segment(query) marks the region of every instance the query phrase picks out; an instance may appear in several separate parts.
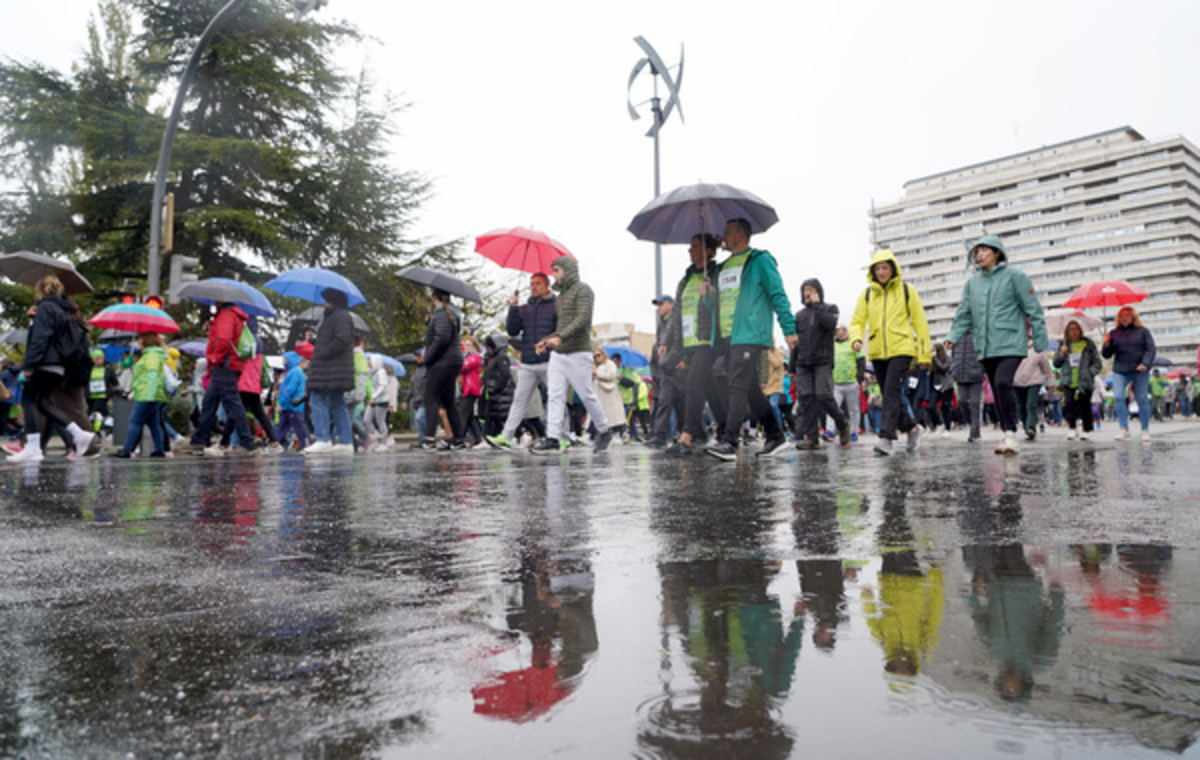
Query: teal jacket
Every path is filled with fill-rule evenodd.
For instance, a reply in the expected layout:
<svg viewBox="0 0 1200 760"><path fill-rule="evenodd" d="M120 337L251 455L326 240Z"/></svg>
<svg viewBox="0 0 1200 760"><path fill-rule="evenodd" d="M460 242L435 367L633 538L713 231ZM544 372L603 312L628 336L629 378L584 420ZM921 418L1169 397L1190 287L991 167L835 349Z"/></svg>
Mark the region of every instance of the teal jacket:
<svg viewBox="0 0 1200 760"><path fill-rule="evenodd" d="M1024 358L1028 354L1027 332L1031 327L1034 349L1039 352L1046 351L1048 340L1042 309L1030 279L1023 271L1009 266L1006 259L1002 259L989 270L978 269L966 283L947 341L956 344L967 331L973 331L977 357L981 361L986 358L1012 356Z"/></svg>
<svg viewBox="0 0 1200 760"><path fill-rule="evenodd" d="M795 318L774 257L767 251L753 248L744 266L730 341L731 345L754 345L770 348L773 344L773 329L771 321L772 310L785 336L795 334Z"/></svg>

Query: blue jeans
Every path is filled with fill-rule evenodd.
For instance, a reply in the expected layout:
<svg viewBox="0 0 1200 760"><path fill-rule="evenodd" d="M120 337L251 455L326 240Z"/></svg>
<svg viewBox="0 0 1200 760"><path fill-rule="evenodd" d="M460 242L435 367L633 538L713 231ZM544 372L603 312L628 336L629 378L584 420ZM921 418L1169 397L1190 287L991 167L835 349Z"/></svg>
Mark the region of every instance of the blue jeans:
<svg viewBox="0 0 1200 760"><path fill-rule="evenodd" d="M352 444L350 415L344 400L344 391L320 391L312 390L309 397L312 405L312 416L314 431L314 437L317 442L330 442L330 423L332 417L334 444Z"/></svg>
<svg viewBox="0 0 1200 760"><path fill-rule="evenodd" d="M424 443L426 438L425 433L426 411L424 406L420 406L413 409L413 422L417 430L419 443Z"/></svg>
<svg viewBox="0 0 1200 760"><path fill-rule="evenodd" d="M132 453L140 443L143 426L149 425L155 452L164 452L164 441L163 430L161 426L163 402L135 402L128 424L124 448L125 452Z"/></svg>
<svg viewBox="0 0 1200 760"><path fill-rule="evenodd" d="M1134 395L1138 408L1138 417L1143 431L1148 430L1151 413L1151 408L1149 398L1149 371L1136 372L1130 373L1114 372L1112 378L1113 382L1114 404L1119 425L1124 431L1129 429L1128 409L1126 399L1126 390L1128 385L1132 383Z"/></svg>

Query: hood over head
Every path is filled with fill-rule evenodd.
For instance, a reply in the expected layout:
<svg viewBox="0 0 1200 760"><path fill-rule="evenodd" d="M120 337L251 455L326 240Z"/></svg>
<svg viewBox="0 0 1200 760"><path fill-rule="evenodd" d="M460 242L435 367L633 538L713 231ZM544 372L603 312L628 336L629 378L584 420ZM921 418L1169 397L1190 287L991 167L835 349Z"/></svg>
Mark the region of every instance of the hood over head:
<svg viewBox="0 0 1200 760"><path fill-rule="evenodd" d="M891 279L896 280L900 279L901 275L901 269L895 255L892 251L885 249L881 249L874 252L870 265L867 272L867 278L869 283L877 283L874 273L874 266L879 262L886 261L891 263L893 270L893 275Z"/></svg>
<svg viewBox="0 0 1200 760"><path fill-rule="evenodd" d="M382 355L376 354L372 354L368 356L368 367L371 372L375 372L382 368L384 363Z"/></svg>
<svg viewBox="0 0 1200 760"><path fill-rule="evenodd" d="M804 287L812 286L818 292L818 300L823 303L824 301L824 291L820 281L816 278L811 278L804 281L801 286L801 300L803 303L803 295Z"/></svg>
<svg viewBox="0 0 1200 760"><path fill-rule="evenodd" d="M489 335L485 340L485 345L487 349L495 353L503 352L507 349L509 341L507 334L497 334Z"/></svg>
<svg viewBox="0 0 1200 760"><path fill-rule="evenodd" d="M974 252L977 247L984 246L991 248L997 252L997 262L1007 262L1008 258L1007 251L1001 239L998 235L990 234L982 237L972 242L969 253L970 265L976 266L974 260Z"/></svg>
<svg viewBox="0 0 1200 760"><path fill-rule="evenodd" d="M284 367L289 370L299 365L303 357L295 351L288 351L283 354Z"/></svg>
<svg viewBox="0 0 1200 760"><path fill-rule="evenodd" d="M556 266L563 270L563 276L557 280L553 286L553 290L560 291L565 290L579 281L579 267L578 262L574 257L568 256L562 256L552 261L552 266Z"/></svg>

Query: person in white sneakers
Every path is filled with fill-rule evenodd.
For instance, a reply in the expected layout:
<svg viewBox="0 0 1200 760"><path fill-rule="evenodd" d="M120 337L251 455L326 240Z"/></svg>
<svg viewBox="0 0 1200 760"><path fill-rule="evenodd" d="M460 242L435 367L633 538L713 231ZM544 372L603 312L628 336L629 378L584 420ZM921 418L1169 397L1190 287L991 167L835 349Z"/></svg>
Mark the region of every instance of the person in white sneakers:
<svg viewBox="0 0 1200 760"><path fill-rule="evenodd" d="M1079 440L1088 440L1094 427L1091 401L1095 385L1095 379L1102 369L1102 361L1095 343L1085 336L1078 321L1070 320L1066 326L1062 340L1053 361L1055 367L1059 368L1058 382L1064 397L1064 414L1069 426L1068 441L1076 438L1076 420L1082 421L1082 431L1078 434Z"/></svg>
<svg viewBox="0 0 1200 760"><path fill-rule="evenodd" d="M24 369L25 381L23 400L26 423L27 443L21 451L9 457L8 462L33 462L43 460L43 439L48 438L56 424L66 430L76 457L84 456L96 434L84 429L72 419L68 412L53 402L52 396L58 389L69 386L85 387L90 373L91 362L87 342L87 331L76 305L64 296L64 286L56 275L47 275L36 283L35 292L38 298L27 338Z"/></svg>

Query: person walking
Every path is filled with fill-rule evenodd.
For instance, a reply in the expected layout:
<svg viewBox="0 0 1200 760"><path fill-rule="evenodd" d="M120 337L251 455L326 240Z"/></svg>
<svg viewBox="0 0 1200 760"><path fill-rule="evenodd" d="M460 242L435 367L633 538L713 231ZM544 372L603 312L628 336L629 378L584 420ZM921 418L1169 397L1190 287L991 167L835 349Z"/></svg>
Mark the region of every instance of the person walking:
<svg viewBox="0 0 1200 760"><path fill-rule="evenodd" d="M976 443L980 441L983 416L983 384L985 380L985 372L983 366L978 360L975 350L973 332L967 331L960 338L950 355L950 374L954 381L957 400L969 427L968 443Z"/></svg>
<svg viewBox="0 0 1200 760"><path fill-rule="evenodd" d="M389 389L389 376L384 364L384 357L379 354L373 354L368 357L371 385L371 395L366 403L365 422L368 438L371 442L368 450L378 452L386 451L390 444L388 423Z"/></svg>
<svg viewBox="0 0 1200 760"><path fill-rule="evenodd" d="M865 375L865 358L861 352L854 349L850 340L848 327L840 324L835 331L833 375L835 405L844 412L851 427L851 441L857 440L857 433L863 429L862 416L861 390Z"/></svg>
<svg viewBox="0 0 1200 760"><path fill-rule="evenodd" d="M624 431L624 411L618 384L618 372L617 365L602 347L596 346L593 351L594 365L592 370L593 380L593 387L603 409L606 419L621 421L610 425L610 429L619 442Z"/></svg>
<svg viewBox="0 0 1200 760"><path fill-rule="evenodd" d="M547 380L549 388L547 435L531 448L531 453L539 455L558 454L561 440L566 441L568 390L574 390L582 402L596 430L593 449L598 452L608 448L612 436L607 418L593 390L592 371L594 364L591 340L594 294L591 287L580 280L578 261L570 256L561 256L551 264L557 292L555 330L536 343L535 350L539 355L550 352Z"/></svg>
<svg viewBox="0 0 1200 760"><path fill-rule="evenodd" d="M1028 353L1029 339L1032 335L1033 351L1042 352L1046 350L1048 340L1041 306L1029 277L1021 270L1009 265L1007 251L997 235L986 235L971 245L970 256L975 272L965 285L946 344L950 350L967 330L974 331L976 354L984 368L994 393L1004 439L994 450L999 454L1016 454L1019 450L1016 437L1018 411L1013 381L1017 369Z"/></svg>
<svg viewBox="0 0 1200 760"><path fill-rule="evenodd" d="M1045 353L1034 349L1030 340L1027 355L1020 363L1014 375L1013 382L1016 398L1018 418L1022 420L1026 437L1030 441L1035 440L1038 431L1040 396L1042 388L1050 386L1053 382L1053 373Z"/></svg>
<svg viewBox="0 0 1200 760"><path fill-rule="evenodd" d="M557 325L556 298L551 290L547 274L537 273L530 277L530 296L524 305L519 303L519 291L514 291L510 300L506 323L506 331L509 337L518 341L520 348L520 361L516 375L516 386L512 393L512 399L502 433L484 438L494 448L506 449L512 447L517 439L517 431L525 418L532 395L540 392L539 387L547 387L547 376L550 358L548 354L538 354L536 344L555 331Z"/></svg>
<svg viewBox="0 0 1200 760"><path fill-rule="evenodd" d="M405 400L401 404L401 408L409 412L412 426L418 434L418 441L409 447L416 449L421 448L425 441L425 431L426 417L424 405L424 400L427 372L423 359L424 348L417 348L414 352L416 359L416 367L413 373Z"/></svg>
<svg viewBox="0 0 1200 760"><path fill-rule="evenodd" d="M1079 440L1088 440L1094 428L1092 408L1092 399L1096 379L1102 368L1102 361L1094 342L1083 335L1082 327L1078 321L1072 320L1067 323L1062 340L1054 358L1054 367L1059 368L1058 383L1063 395L1066 419L1069 426L1068 440L1077 438L1076 421L1082 421L1082 431L1078 435Z"/></svg>
<svg viewBox="0 0 1200 760"><path fill-rule="evenodd" d="M346 394L355 390L355 339L353 323L346 294L334 288L326 288L321 294L324 304L324 314L313 340L314 348L307 375L307 384L313 427L314 442L302 451L307 455L330 454L353 455L353 437L351 415L346 403Z"/></svg>
<svg viewBox="0 0 1200 760"><path fill-rule="evenodd" d="M257 319L253 316L249 316L246 323L255 339L255 352L253 357L245 361L239 376L238 389L242 404L248 414L256 420L264 434L268 443L263 451L270 454L281 453L283 449L276 443L277 437L273 422L267 413L262 401L265 354L259 331ZM228 450L234 428L227 425L220 439L220 444L223 450Z"/></svg>
<svg viewBox="0 0 1200 760"><path fill-rule="evenodd" d="M677 367L681 360L680 339L672 332L681 328L681 323L672 317L676 306L675 298L668 294L662 294L651 302L657 308L656 331L656 341L651 354L651 372L654 388L651 434L644 444L653 448L665 448L672 429L672 414L674 414L676 428L683 425L686 408L686 371Z"/></svg>
<svg viewBox="0 0 1200 760"><path fill-rule="evenodd" d="M204 394L199 422L189 441L179 446L178 450L183 453L224 454L218 447L208 447L209 440L216 423L219 409L223 408L227 425L232 425L237 432L239 445L233 452L254 453L256 446L246 416L238 385L245 362L238 354L237 347L248 317L241 308L229 302L217 305L217 313L210 322L205 358L209 381Z"/></svg>
<svg viewBox="0 0 1200 760"><path fill-rule="evenodd" d="M1151 409L1149 397L1149 369L1156 355L1156 345L1151 333L1143 324L1136 310L1130 306L1124 306L1117 312L1116 327L1103 335L1102 357L1113 359L1112 370L1114 405L1120 429L1116 436L1117 441L1130 439L1127 399L1127 388L1132 385L1133 393L1137 404L1142 443L1149 443L1151 439L1149 428Z"/></svg>
<svg viewBox="0 0 1200 760"><path fill-rule="evenodd" d="M801 295L804 307L795 313L796 344L791 354L790 364L796 386L801 415L798 432L802 439L797 444L797 449L814 450L819 448L819 429L822 413L833 419L838 433L839 444L844 448L849 447L851 431L849 423L834 400L834 384L835 333L837 329L839 311L837 305L825 303L823 287L817 278L803 281Z"/></svg>
<svg viewBox="0 0 1200 760"><path fill-rule="evenodd" d="M933 349L930 376L931 395L928 409L930 416L932 431L940 421L943 427L941 437L947 437L952 429L954 416L953 401L954 384L950 374L951 356L942 343L935 343Z"/></svg>
<svg viewBox="0 0 1200 760"><path fill-rule="evenodd" d="M723 243L731 255L720 265L718 279L718 335L727 342L728 404L725 425L720 437L705 449L708 454L724 461L736 460L742 426L748 418L761 424L765 432L765 440L758 456L770 456L786 442L786 438L761 390L759 376L759 362L762 352L773 345L772 313L777 320L790 350L797 346L795 318L774 257L767 251L750 247L751 227L747 220L739 218L726 222Z"/></svg>
<svg viewBox="0 0 1200 760"><path fill-rule="evenodd" d="M283 356L285 372L277 393L277 404L279 412L279 423L276 427L276 441L287 452L287 437L289 433L294 434L299 445L302 450L308 445L308 430L304 419L305 399L307 395L307 386L306 369L309 361L294 351L288 351Z"/></svg>
<svg viewBox="0 0 1200 760"><path fill-rule="evenodd" d="M427 371L424 401L426 418L425 439L420 445L423 450L435 450L436 431L439 419L439 407L444 408L450 427L450 439L444 443L443 448L449 450L460 450L466 448L463 440L464 426L459 409L455 402L455 389L463 364L462 342L460 337L461 314L450 305L448 292L435 288L431 292L433 310L428 323L424 354L424 362Z"/></svg>
<svg viewBox="0 0 1200 760"><path fill-rule="evenodd" d="M485 363L482 375L484 394L483 409L485 442L488 436L497 436L502 434L512 403L514 384L508 352L508 337L503 334L492 334L485 339Z"/></svg>
<svg viewBox="0 0 1200 760"><path fill-rule="evenodd" d="M919 295L914 287L903 281L898 261L890 250L882 249L874 252L867 277L869 285L859 297L850 325L850 336L853 350L862 350L864 336L867 340L867 356L879 381L884 400L878 440L873 449L882 456L891 455L898 431L907 434L907 451L916 451L920 444L920 429L903 407L903 394L911 363L926 364L931 363L931 346L927 321Z"/></svg>
<svg viewBox="0 0 1200 760"><path fill-rule="evenodd" d="M480 446L487 447L479 420L481 409L481 401L483 392L482 371L484 363L482 346L474 336L467 336L462 339L463 361L460 371L459 384L460 389L459 400L459 414L463 422L465 436L469 436L470 440L464 444L471 447Z"/></svg>
<svg viewBox="0 0 1200 760"><path fill-rule="evenodd" d="M166 354L161 336L154 331L140 333L137 339L138 358L132 367L131 397L134 404L129 420L123 447L113 455L118 458L131 458L140 442L144 426L150 427L153 450L150 457L165 457L164 445L165 433L163 426L162 408L169 400L165 382Z"/></svg>

